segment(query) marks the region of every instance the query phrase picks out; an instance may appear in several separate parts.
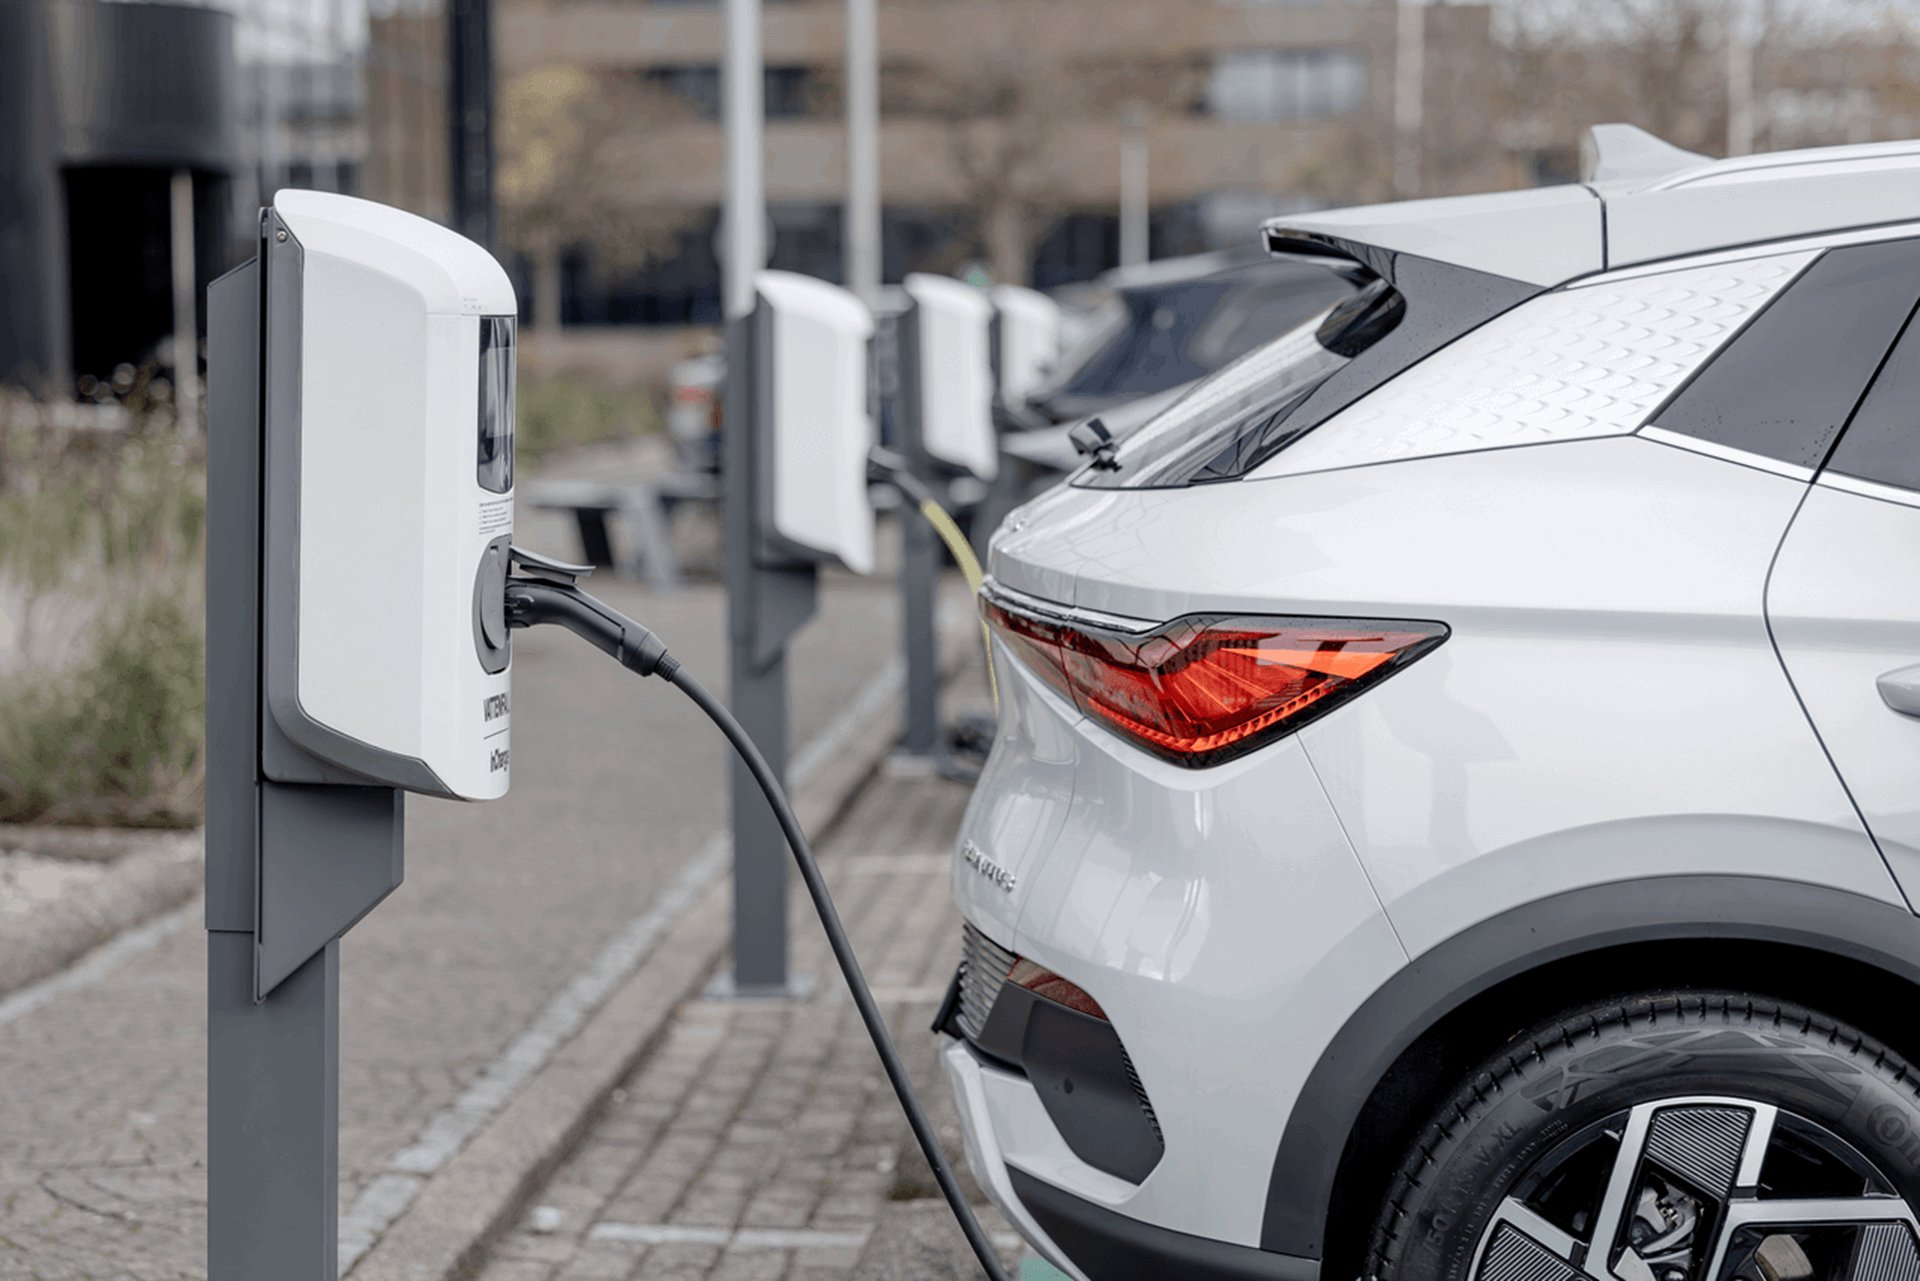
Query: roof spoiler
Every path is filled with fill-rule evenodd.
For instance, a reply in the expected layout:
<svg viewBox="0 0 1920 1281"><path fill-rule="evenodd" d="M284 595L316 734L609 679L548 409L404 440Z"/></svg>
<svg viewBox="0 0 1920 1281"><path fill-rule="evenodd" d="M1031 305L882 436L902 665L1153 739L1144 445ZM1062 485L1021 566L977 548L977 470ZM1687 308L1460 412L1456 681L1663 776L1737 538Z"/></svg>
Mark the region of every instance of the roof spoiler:
<svg viewBox="0 0 1920 1281"><path fill-rule="evenodd" d="M1264 243L1270 258L1325 268L1357 285L1369 284L1382 275L1366 262L1367 246L1295 228L1271 225L1263 229Z"/></svg>

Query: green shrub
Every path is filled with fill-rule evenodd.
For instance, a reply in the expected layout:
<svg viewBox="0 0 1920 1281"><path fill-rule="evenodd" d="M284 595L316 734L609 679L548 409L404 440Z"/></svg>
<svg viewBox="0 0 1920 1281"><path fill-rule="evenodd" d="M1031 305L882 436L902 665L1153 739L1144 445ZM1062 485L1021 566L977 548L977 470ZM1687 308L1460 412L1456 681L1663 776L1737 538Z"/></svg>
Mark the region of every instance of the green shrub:
<svg viewBox="0 0 1920 1281"><path fill-rule="evenodd" d="M131 826L193 826L204 811L204 642L199 617L178 595L155 593L142 597L98 630L92 656L50 683L28 685L0 702L0 821Z"/></svg>
<svg viewBox="0 0 1920 1281"><path fill-rule="evenodd" d="M600 390L574 379L558 378L521 384L517 393L515 435L518 458L536 464L541 455L561 447L596 443L650 433L658 429L659 421L648 396L642 392L612 392Z"/></svg>
<svg viewBox="0 0 1920 1281"><path fill-rule="evenodd" d="M197 434L176 431L171 416L125 398L95 407L29 400L0 390L0 605L12 619L12 650L0 688L0 821L81 824L192 826L204 813L203 543L206 511L203 442Z"/></svg>

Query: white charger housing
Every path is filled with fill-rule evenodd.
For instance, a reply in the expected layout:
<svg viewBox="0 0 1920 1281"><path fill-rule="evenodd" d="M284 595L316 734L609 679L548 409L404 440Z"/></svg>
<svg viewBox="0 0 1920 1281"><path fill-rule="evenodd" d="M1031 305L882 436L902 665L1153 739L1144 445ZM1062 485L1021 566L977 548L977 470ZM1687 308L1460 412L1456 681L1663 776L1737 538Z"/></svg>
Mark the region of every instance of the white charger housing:
<svg viewBox="0 0 1920 1281"><path fill-rule="evenodd" d="M992 418L994 387L989 338L994 308L984 291L947 277L918 273L906 276L902 285L912 305L907 321L915 327L914 354L922 446L931 459L988 481L998 473L998 445Z"/></svg>
<svg viewBox="0 0 1920 1281"><path fill-rule="evenodd" d="M268 777L281 781L370 782L473 801L503 796L510 780L510 650L502 597L513 524L514 290L501 266L480 246L432 222L379 204L327 193L288 190L263 215L265 394L265 732L262 752Z"/></svg>
<svg viewBox="0 0 1920 1281"><path fill-rule="evenodd" d="M1043 384L1046 374L1058 360L1061 336L1061 312L1059 304L1042 292L1022 286L1002 284L993 286L990 297L996 312L996 361L999 393L1004 404L1018 405Z"/></svg>
<svg viewBox="0 0 1920 1281"><path fill-rule="evenodd" d="M756 303L754 345L764 382L760 389L762 430L767 431L771 472L762 485L763 514L780 549L812 560L833 558L857 573L871 573L875 563L875 517L867 495L867 459L877 436L868 408L868 344L875 328L872 314L851 292L811 277L779 270L755 274Z"/></svg>

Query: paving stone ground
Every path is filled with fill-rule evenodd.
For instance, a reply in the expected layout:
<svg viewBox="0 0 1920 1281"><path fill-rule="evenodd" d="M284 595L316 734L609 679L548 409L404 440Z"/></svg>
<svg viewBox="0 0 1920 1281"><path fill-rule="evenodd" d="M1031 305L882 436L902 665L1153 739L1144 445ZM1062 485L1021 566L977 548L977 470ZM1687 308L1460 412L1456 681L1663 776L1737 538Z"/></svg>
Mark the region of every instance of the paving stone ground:
<svg viewBox="0 0 1920 1281"><path fill-rule="evenodd" d="M813 992L800 1002L687 1001L678 1009L656 1049L616 1092L606 1112L492 1253L479 1281L918 1281L955 1281L980 1274L934 1188L810 909L795 902L794 969L815 975ZM880 776L871 782L820 852L824 869L874 991L956 1168L964 1169L956 1120L928 1025L958 960L959 920L948 890L952 842L969 792L949 780ZM1023 1250L1003 1219L982 1202L975 1207L1012 1268Z"/></svg>
<svg viewBox="0 0 1920 1281"><path fill-rule="evenodd" d="M639 682L575 638L551 630L516 638L514 787L508 799L483 806L409 801L406 883L342 942L340 1205L343 1211L498 1055L608 942L651 905L724 820L724 744L688 702L656 682ZM141 953L117 961L108 973L0 1024L0 1277L58 1281L168 1281L205 1276L205 942L197 907L188 907ZM894 585L839 577L825 584L820 617L800 634L794 658L794 734L803 744L852 704L897 651ZM724 615L717 585L659 597L629 584L594 582L595 591L656 627L712 687L724 688ZM573 548L557 525L531 541L568 556Z"/></svg>

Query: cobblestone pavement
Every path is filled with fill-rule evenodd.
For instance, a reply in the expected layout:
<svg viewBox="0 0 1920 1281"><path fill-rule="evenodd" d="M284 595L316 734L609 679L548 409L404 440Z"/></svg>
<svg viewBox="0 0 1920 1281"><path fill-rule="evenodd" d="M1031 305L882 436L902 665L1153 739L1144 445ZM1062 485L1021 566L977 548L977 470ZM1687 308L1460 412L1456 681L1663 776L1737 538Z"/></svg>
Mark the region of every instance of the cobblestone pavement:
<svg viewBox="0 0 1920 1281"><path fill-rule="evenodd" d="M724 819L723 742L692 706L656 682L641 683L574 638L551 629L515 638L515 780L508 799L483 806L409 800L406 883L342 942L340 1205L343 1212L425 1125L470 1087L559 990L662 893ZM67 988L0 1025L0 1278L155 1280L204 1276L205 944L197 906L150 928L151 947L117 960L99 980ZM804 744L849 705L897 650L893 584L837 578L824 585L821 616L799 636L794 658L794 741ZM724 688L722 606L717 586L657 597L628 584L595 582L596 591L655 627L712 686ZM549 538L532 541L570 555L571 542Z"/></svg>
<svg viewBox="0 0 1920 1281"><path fill-rule="evenodd" d="M812 1281L856 1277L870 1281L976 1277L980 1274L937 1194L809 907L795 904L795 970L816 976L811 996L795 1003L686 1002L571 1158L560 1167L513 1232L497 1243L480 1281ZM967 796L966 788L938 778L901 779L882 776L871 782L821 852L824 868L873 990L956 1166L964 1171L957 1123L928 1025L958 960L959 920L948 892L952 843ZM1012 1266L1020 1241L990 1206L976 1208Z"/></svg>

